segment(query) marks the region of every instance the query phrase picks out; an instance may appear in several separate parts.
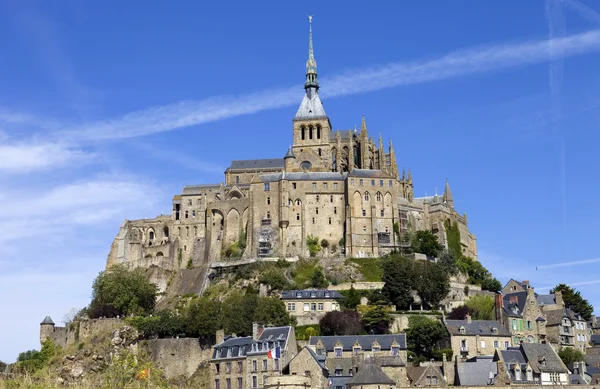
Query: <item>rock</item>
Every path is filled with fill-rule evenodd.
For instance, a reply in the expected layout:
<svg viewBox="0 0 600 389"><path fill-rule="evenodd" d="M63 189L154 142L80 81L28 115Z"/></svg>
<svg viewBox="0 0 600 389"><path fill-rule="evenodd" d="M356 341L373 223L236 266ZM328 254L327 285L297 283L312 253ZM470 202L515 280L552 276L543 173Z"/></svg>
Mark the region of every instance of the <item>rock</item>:
<svg viewBox="0 0 600 389"><path fill-rule="evenodd" d="M73 355L66 355L63 359L69 360L71 361L75 360L75 356Z"/></svg>
<svg viewBox="0 0 600 389"><path fill-rule="evenodd" d="M75 363L71 369L70 374L70 376L76 379L80 378L84 375L85 369L82 362L79 361Z"/></svg>
<svg viewBox="0 0 600 389"><path fill-rule="evenodd" d="M91 351L88 349L84 349L83 352L84 357L89 357L91 355Z"/></svg>
<svg viewBox="0 0 600 389"><path fill-rule="evenodd" d="M91 356L91 357L93 361L97 361L98 359L98 355L94 354Z"/></svg>

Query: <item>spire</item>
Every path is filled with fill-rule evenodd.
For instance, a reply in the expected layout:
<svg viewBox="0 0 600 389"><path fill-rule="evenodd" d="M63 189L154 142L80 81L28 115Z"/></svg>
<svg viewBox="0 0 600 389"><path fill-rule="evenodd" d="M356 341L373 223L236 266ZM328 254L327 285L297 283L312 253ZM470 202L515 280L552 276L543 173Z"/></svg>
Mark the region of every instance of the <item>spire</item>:
<svg viewBox="0 0 600 389"><path fill-rule="evenodd" d="M291 158L295 158L295 155L293 153L292 147L290 146L284 158L285 159Z"/></svg>
<svg viewBox="0 0 600 389"><path fill-rule="evenodd" d="M316 91L319 88L317 78L317 64L314 55L312 35L312 15L308 16L309 20L309 49L308 58L306 64L306 78L305 89L314 88Z"/></svg>
<svg viewBox="0 0 600 389"><path fill-rule="evenodd" d="M453 198L451 193L449 183L447 178L446 180L445 187L442 199L442 201L453 207Z"/></svg>
<svg viewBox="0 0 600 389"><path fill-rule="evenodd" d="M366 133L367 130L365 118L364 114L362 115L361 130L361 134Z"/></svg>

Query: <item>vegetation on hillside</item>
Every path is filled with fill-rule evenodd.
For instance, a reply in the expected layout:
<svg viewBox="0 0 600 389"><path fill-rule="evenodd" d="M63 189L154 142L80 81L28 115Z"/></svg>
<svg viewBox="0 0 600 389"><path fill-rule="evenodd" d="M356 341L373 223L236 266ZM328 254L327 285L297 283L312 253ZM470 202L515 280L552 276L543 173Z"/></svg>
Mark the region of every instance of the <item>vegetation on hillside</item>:
<svg viewBox="0 0 600 389"><path fill-rule="evenodd" d="M377 258L350 258L345 260L346 265L356 264L358 270L364 277L366 281L371 282L382 282L383 271L381 259Z"/></svg>
<svg viewBox="0 0 600 389"><path fill-rule="evenodd" d="M441 358L441 354L435 350L443 350L447 343L447 332L441 321L429 318L425 316L414 315L409 317L409 327L406 331L408 349L414 353L413 355L423 360L428 360L431 358ZM451 349L449 355L451 358Z"/></svg>
<svg viewBox="0 0 600 389"><path fill-rule="evenodd" d="M485 295L476 295L470 297L465 304L455 308L447 315L448 319L455 320L464 320L467 315L471 315L473 320L494 320L495 318L494 309L495 303L492 297Z"/></svg>
<svg viewBox="0 0 600 389"><path fill-rule="evenodd" d="M553 293L560 290L562 293L562 297L566 307L567 307L578 313L587 321L591 320L594 310L593 306L585 299L581 296L580 292L573 288L565 284L559 284L549 291Z"/></svg>
<svg viewBox="0 0 600 389"><path fill-rule="evenodd" d="M585 360L585 354L580 350L573 347L561 347L558 353L558 355L561 359L565 365L569 365L575 362L580 362Z"/></svg>

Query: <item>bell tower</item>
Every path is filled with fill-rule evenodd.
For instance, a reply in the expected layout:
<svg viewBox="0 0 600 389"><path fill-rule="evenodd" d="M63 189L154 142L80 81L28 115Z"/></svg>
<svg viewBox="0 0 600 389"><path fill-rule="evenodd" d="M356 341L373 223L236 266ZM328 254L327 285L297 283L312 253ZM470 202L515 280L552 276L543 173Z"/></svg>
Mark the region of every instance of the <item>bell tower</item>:
<svg viewBox="0 0 600 389"><path fill-rule="evenodd" d="M312 16L309 16L309 51L306 63L306 78L304 86L305 94L298 110L293 120L293 141L292 150L296 158L294 164L285 170L292 171L331 171L330 140L331 125L318 94L319 88L317 70L317 64L314 55L312 35Z"/></svg>

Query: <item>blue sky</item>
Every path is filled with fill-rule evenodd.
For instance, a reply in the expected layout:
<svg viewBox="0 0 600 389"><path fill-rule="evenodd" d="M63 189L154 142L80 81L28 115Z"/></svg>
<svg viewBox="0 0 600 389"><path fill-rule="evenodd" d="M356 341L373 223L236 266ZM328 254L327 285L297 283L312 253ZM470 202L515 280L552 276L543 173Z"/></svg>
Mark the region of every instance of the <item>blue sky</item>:
<svg viewBox="0 0 600 389"><path fill-rule="evenodd" d="M170 213L170 198L188 184L220 182L231 159L283 157L292 137L291 120L302 98L308 34L307 14L314 14L314 43L324 105L335 129L353 129L365 114L369 131L394 141L399 166L412 169L416 196L433 195L449 178L458 212L467 212L471 230L477 234L480 259L500 280L529 279L541 293L561 281L573 285L600 308L600 255L596 241L600 222L593 198L600 190L596 168L600 163L597 150L600 98L600 5L588 0L383 2L367 7L365 2L176 2L0 1L0 291L4 308L0 320L0 360L13 361L20 351L38 347L38 323L49 313L58 324L68 310L88 304L93 279L103 268L111 242L123 220Z"/></svg>

